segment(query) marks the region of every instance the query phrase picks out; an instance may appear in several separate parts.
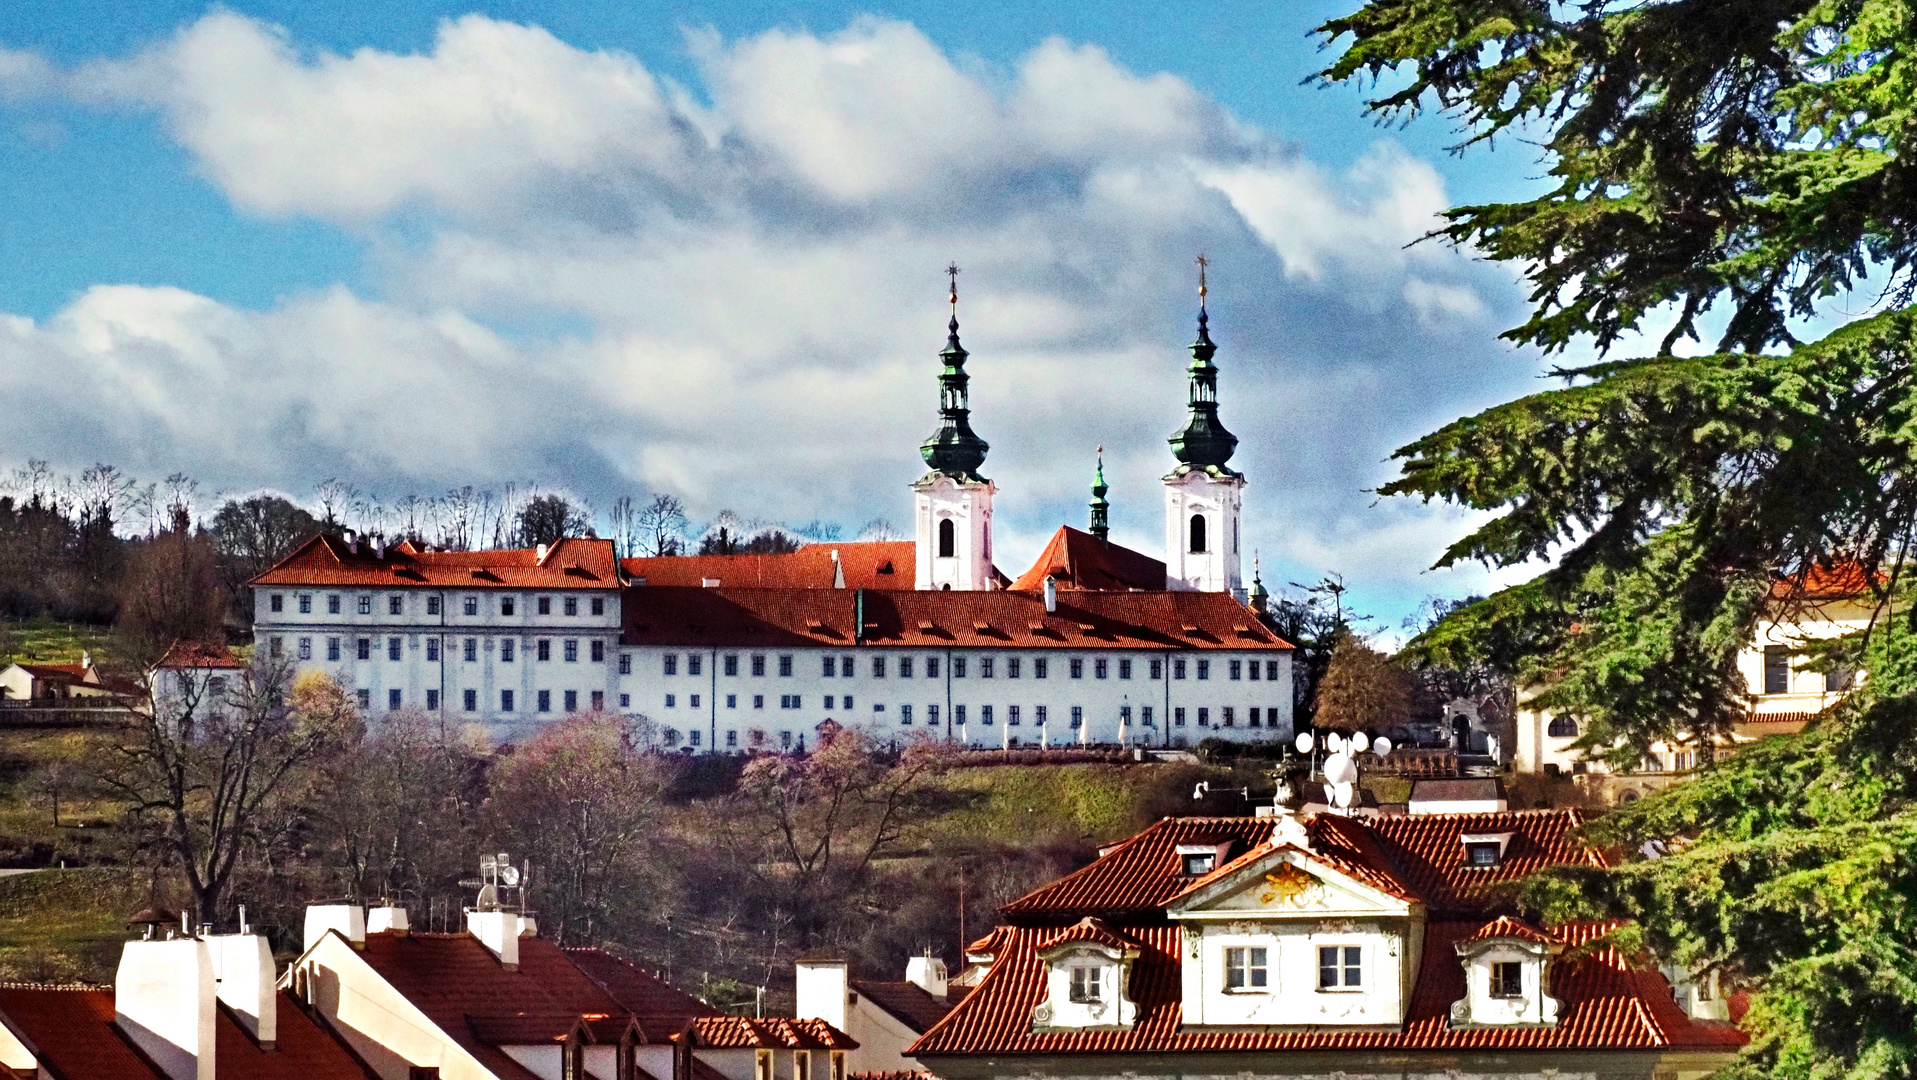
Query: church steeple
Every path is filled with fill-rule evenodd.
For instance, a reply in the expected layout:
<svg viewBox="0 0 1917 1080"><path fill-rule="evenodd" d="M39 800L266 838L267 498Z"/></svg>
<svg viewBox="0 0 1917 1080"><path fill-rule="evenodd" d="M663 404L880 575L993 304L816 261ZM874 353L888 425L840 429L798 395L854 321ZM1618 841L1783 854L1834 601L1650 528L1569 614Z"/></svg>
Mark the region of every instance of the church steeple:
<svg viewBox="0 0 1917 1080"><path fill-rule="evenodd" d="M964 367L968 354L960 342L958 332L956 278L961 270L953 263L947 270L951 283L948 299L952 309L946 348L940 353L945 365L939 377L941 397L939 428L921 445L922 456L933 472L975 482L985 481L977 472L985 459L989 445L972 431L969 422L969 378Z"/></svg>
<svg viewBox="0 0 1917 1080"><path fill-rule="evenodd" d="M1092 494L1090 528L1091 535L1102 541L1108 539L1109 525L1108 520L1109 504L1105 496L1108 490L1102 471L1102 445L1098 450L1097 462L1091 489Z"/></svg>
<svg viewBox="0 0 1917 1080"><path fill-rule="evenodd" d="M1204 273L1209 262L1202 255L1198 258L1200 307L1196 341L1189 347L1193 358L1189 367L1188 422L1168 440L1179 465L1174 475L1199 470L1214 476L1228 477L1238 475L1226 465L1233 453L1238 440L1222 424L1218 417L1217 386L1217 367L1211 362L1217 347L1209 337L1205 301L1208 292Z"/></svg>

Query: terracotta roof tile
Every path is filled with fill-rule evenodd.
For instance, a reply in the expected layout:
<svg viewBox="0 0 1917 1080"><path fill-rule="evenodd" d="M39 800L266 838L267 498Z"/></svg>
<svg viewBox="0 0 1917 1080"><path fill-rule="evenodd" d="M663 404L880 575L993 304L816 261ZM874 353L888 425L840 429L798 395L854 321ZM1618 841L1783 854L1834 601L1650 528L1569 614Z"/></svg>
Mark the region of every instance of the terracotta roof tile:
<svg viewBox="0 0 1917 1080"><path fill-rule="evenodd" d="M1053 536L1032 567L1011 584L1010 589L1018 591L1040 591L1047 576L1054 577L1058 589L1123 591L1132 590L1161 591L1167 586L1164 562L1068 526L1062 526Z"/></svg>
<svg viewBox="0 0 1917 1080"><path fill-rule="evenodd" d="M1475 932L1459 940L1459 945L1502 939L1515 939L1543 945L1561 944L1555 935L1535 927L1524 921L1508 916L1500 916L1481 927Z"/></svg>
<svg viewBox="0 0 1917 1080"><path fill-rule="evenodd" d="M709 1016L692 1019L684 1032L692 1038L694 1047L722 1048L825 1049L856 1049L859 1044L848 1035L820 1019L769 1018L759 1019L725 1016Z"/></svg>
<svg viewBox="0 0 1917 1080"><path fill-rule="evenodd" d="M913 589L916 583L916 544L912 541L884 541L880 542L813 543L787 554L711 556L690 555L625 558L620 563L636 585L641 578L647 586L704 587L705 580L716 579L725 588L785 588L830 589L836 587L832 553L838 552L845 587L888 590Z"/></svg>
<svg viewBox="0 0 1917 1080"><path fill-rule="evenodd" d="M1499 887L1551 865L1580 864L1599 866L1607 864L1601 852L1578 843L1574 835L1585 819L1579 810L1532 810L1495 813L1383 816L1366 823L1391 871L1424 900L1435 918L1446 913L1495 915L1511 910ZM1496 867L1468 866L1462 835L1514 832Z"/></svg>
<svg viewBox="0 0 1917 1080"><path fill-rule="evenodd" d="M368 542L358 542L356 552L340 538L318 534L250 582L253 586L394 588L401 587L567 590L620 588L621 580L611 541L591 538L565 538L550 547L542 560L537 549L511 549L471 552L423 552L404 541L387 549L383 557L376 556Z"/></svg>
<svg viewBox="0 0 1917 1080"><path fill-rule="evenodd" d="M154 667L161 669L243 669L248 665L236 651L222 643L187 641L176 641Z"/></svg>
<svg viewBox="0 0 1917 1080"><path fill-rule="evenodd" d="M1059 946L1083 941L1105 946L1118 951L1138 950L1141 946L1137 940L1115 929L1099 918L1088 916L1064 930L1042 940L1036 946L1037 952L1046 953Z"/></svg>
<svg viewBox="0 0 1917 1080"><path fill-rule="evenodd" d="M1244 621L1246 609L1228 594L1195 592L1125 593L1076 592L1060 598L1055 614L1046 614L1041 596L1016 592L904 591L650 587L629 589L622 597L627 644L760 647L815 645L895 647L1048 648L1069 642L1073 648L1287 650L1293 647L1262 628L1252 638L1227 632L1231 624ZM1207 636L1190 640L1175 630L1184 622L1208 627ZM864 627L855 626L862 605Z"/></svg>

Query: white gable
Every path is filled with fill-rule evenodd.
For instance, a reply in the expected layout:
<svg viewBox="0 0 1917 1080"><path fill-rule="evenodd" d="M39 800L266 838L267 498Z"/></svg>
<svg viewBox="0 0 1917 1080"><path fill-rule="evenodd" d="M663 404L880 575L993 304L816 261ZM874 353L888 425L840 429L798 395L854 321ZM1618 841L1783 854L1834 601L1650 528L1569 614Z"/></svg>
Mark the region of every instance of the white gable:
<svg viewBox="0 0 1917 1080"><path fill-rule="evenodd" d="M1167 914L1174 920L1242 919L1259 916L1278 918L1379 915L1400 917L1411 913L1414 905L1356 880L1293 847L1277 848L1168 906Z"/></svg>

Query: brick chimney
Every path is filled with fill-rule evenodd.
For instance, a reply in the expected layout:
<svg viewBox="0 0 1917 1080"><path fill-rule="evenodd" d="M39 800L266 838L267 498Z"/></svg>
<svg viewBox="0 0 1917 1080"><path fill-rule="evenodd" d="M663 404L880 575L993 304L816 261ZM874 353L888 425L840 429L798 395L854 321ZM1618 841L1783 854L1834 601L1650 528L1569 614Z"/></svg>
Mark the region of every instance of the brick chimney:
<svg viewBox="0 0 1917 1080"><path fill-rule="evenodd" d="M115 1025L171 1080L215 1080L216 977L207 942L194 938L129 942L125 945L115 979Z"/></svg>

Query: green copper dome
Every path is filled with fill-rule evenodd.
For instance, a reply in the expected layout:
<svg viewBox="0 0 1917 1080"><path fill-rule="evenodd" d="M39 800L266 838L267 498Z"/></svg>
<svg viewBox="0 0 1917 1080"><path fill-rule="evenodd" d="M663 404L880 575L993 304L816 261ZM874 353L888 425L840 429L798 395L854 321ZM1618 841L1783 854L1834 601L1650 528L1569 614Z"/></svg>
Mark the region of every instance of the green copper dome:
<svg viewBox="0 0 1917 1080"><path fill-rule="evenodd" d="M1194 470L1202 470L1216 476L1236 476L1235 472L1227 467L1238 440L1223 426L1218 417L1217 388L1217 368L1211 363L1217 347L1209 337L1207 325L1208 317L1201 301L1197 338L1190 348L1193 358L1189 371L1189 416L1186 425L1169 439L1174 455L1180 463L1173 475L1182 475Z"/></svg>
<svg viewBox="0 0 1917 1080"><path fill-rule="evenodd" d="M1109 490L1102 472L1102 447L1100 447L1091 490L1093 498L1090 504L1091 516L1089 533L1100 540L1108 539L1109 525L1108 521L1109 507L1106 495Z"/></svg>
<svg viewBox="0 0 1917 1080"><path fill-rule="evenodd" d="M951 295L953 314L948 327L948 342L941 355L945 365L939 377L941 396L939 428L921 444L922 456L933 472L972 482L986 482L978 473L990 446L972 430L969 423L969 377L963 368L968 354L959 342L955 279Z"/></svg>

